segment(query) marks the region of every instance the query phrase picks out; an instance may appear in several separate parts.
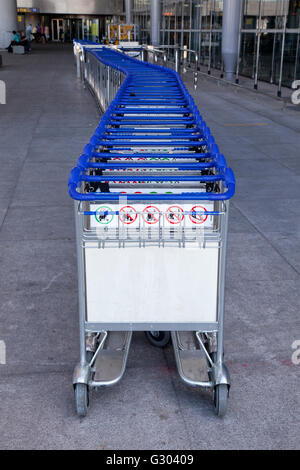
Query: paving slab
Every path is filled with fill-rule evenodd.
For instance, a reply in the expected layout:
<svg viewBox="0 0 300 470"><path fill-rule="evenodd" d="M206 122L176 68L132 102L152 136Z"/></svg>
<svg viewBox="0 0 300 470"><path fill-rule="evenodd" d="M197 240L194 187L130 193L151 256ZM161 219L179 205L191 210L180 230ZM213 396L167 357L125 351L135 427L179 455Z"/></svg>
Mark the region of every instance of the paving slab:
<svg viewBox="0 0 300 470"><path fill-rule="evenodd" d="M77 274L73 206L67 192L67 178L99 120L98 110L90 93L76 79L71 45L49 45L34 46L33 54L26 56L5 55L0 77L8 83L8 103L0 117L0 160L2 171L0 178L0 339L6 342L7 365L0 365L0 449L297 449L299 445L299 365L292 363L293 343L300 338L299 310L300 306L299 213L299 126L294 109L283 109L282 102L245 90L238 91L201 76L198 89L194 92L191 75L185 75L184 79L224 154L237 175L237 192L230 209L225 328L225 356L232 378L228 413L223 420L213 414L211 393L185 386L179 379L171 344L163 350L153 348L147 341L143 332L134 333L125 378L114 387L91 392L91 409L86 419L79 419L75 414L72 381L73 368L78 359Z"/></svg>

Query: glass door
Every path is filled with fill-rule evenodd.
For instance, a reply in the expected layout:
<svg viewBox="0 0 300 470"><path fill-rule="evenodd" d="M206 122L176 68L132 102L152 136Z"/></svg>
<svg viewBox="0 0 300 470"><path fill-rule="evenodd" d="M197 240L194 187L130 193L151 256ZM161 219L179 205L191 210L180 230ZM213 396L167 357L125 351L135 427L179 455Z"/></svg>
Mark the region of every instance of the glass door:
<svg viewBox="0 0 300 470"><path fill-rule="evenodd" d="M95 42L99 40L99 19L87 18L83 20L83 39L91 40Z"/></svg>
<svg viewBox="0 0 300 470"><path fill-rule="evenodd" d="M56 42L60 41L64 41L65 27L65 23L64 19L52 19L52 41Z"/></svg>
<svg viewBox="0 0 300 470"><path fill-rule="evenodd" d="M71 41L74 39L82 40L83 38L83 32L82 19L75 19L71 20Z"/></svg>

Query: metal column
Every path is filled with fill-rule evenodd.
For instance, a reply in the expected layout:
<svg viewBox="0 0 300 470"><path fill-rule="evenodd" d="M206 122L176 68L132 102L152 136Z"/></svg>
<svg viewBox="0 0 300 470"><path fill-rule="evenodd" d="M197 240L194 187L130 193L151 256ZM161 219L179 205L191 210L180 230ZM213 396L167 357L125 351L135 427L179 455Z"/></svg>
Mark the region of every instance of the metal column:
<svg viewBox="0 0 300 470"><path fill-rule="evenodd" d="M223 7L223 16L222 39L222 54L223 58L226 77L229 80L233 80L237 62L238 56L239 29L240 27L240 19L242 3L244 3L239 0L224 0Z"/></svg>
<svg viewBox="0 0 300 470"><path fill-rule="evenodd" d="M132 16L132 1L134 0L125 0L125 8L126 20L126 24L131 24L133 23Z"/></svg>
<svg viewBox="0 0 300 470"><path fill-rule="evenodd" d="M16 0L0 0L0 48L5 48L9 45L12 38L12 34L10 33L14 30L17 30L17 7Z"/></svg>
<svg viewBox="0 0 300 470"><path fill-rule="evenodd" d="M151 0L151 41L152 45L157 46L160 44L160 35L161 13L161 9L160 0Z"/></svg>

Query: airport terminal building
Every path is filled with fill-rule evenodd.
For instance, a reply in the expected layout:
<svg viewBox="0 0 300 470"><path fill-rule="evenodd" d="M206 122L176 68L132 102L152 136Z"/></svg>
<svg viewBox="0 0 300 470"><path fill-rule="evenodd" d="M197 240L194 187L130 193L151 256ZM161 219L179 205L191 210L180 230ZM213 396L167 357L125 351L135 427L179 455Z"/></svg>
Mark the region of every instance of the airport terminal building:
<svg viewBox="0 0 300 470"><path fill-rule="evenodd" d="M245 0L237 3L243 4L240 24L239 49L239 73L249 76L253 76L259 59L259 79L275 83L279 80L281 59L283 57L282 77L283 83L289 86L291 82L295 80L300 71L300 54L299 49L300 27L300 1L288 0ZM160 41L162 45L179 45L198 52L201 64L205 65L209 71L213 68L222 69L222 36L223 0L161 0L161 28ZM134 0L134 22L140 25L141 40L145 42L149 41L150 35L150 0Z"/></svg>
<svg viewBox="0 0 300 470"><path fill-rule="evenodd" d="M139 43L161 45L167 50L169 60L174 60L174 50L175 46L193 51L188 53L188 62L193 63L196 53L202 70L209 74L214 70L222 70L224 66L222 55L222 45L224 2L220 0L156 0L151 4L151 0L112 0L108 2L101 0L54 1L50 0L17 0L18 15L17 20L17 30L25 30L27 24L40 24L46 28L52 41L59 41L63 38L65 42L71 41L75 38L100 41L107 37L107 25L125 22L135 24ZM237 59L235 74L256 79L256 84L259 80L290 87L300 73L300 0L229 0L230 8L237 13L241 12L237 21L238 33L235 38ZM7 14L3 14L0 26L0 43L7 30ZM8 5L10 10L16 1L2 0L1 5ZM151 28L151 18L158 32L154 37Z"/></svg>

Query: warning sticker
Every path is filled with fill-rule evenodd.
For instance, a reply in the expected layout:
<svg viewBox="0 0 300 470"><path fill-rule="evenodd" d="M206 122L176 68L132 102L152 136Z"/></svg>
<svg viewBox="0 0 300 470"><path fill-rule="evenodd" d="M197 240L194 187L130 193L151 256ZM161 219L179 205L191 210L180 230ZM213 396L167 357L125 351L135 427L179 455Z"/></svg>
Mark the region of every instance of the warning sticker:
<svg viewBox="0 0 300 470"><path fill-rule="evenodd" d="M146 223L150 225L154 225L158 223L159 221L160 214L160 210L157 207L153 206L147 206L143 211L143 219L145 222Z"/></svg>
<svg viewBox="0 0 300 470"><path fill-rule="evenodd" d="M202 224L207 220L208 216L209 215L205 215L206 210L205 207L197 205L192 208L190 212L192 212L193 213L188 216L193 224L197 224L198 225Z"/></svg>
<svg viewBox="0 0 300 470"><path fill-rule="evenodd" d="M179 224L181 223L184 218L184 213L183 209L179 206L174 205L174 206L169 207L166 212L166 218L168 222L174 225Z"/></svg>
<svg viewBox="0 0 300 470"><path fill-rule="evenodd" d="M133 224L137 219L138 215L136 209L131 206L123 206L119 211L119 218L121 222L127 225Z"/></svg>
<svg viewBox="0 0 300 470"><path fill-rule="evenodd" d="M95 218L98 223L104 225L106 225L110 224L113 220L114 216L111 212L113 212L111 207L107 206L99 206L96 211Z"/></svg>

